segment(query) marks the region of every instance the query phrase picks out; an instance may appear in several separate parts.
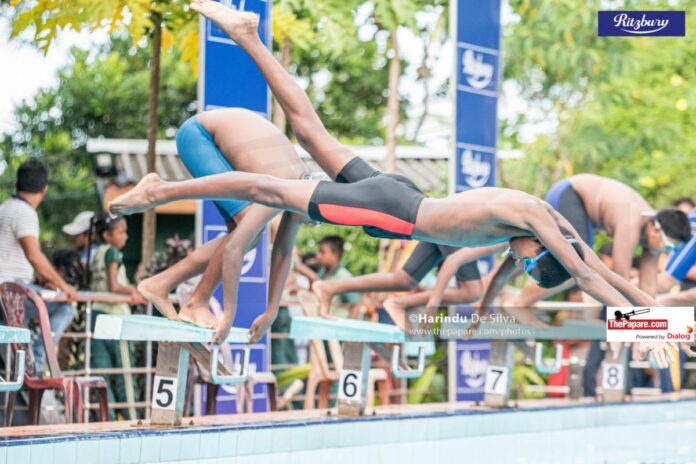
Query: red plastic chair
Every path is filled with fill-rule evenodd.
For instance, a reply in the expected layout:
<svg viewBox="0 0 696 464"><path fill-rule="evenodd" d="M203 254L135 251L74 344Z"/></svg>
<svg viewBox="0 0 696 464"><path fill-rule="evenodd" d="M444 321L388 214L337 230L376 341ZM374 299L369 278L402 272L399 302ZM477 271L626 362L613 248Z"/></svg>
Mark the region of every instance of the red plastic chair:
<svg viewBox="0 0 696 464"><path fill-rule="evenodd" d="M24 384L23 389L29 392L29 419L30 425L37 425L39 421L42 397L46 390L63 390L65 399L65 418L67 423L73 423L73 415L76 422L83 422L83 396L85 389L91 390L96 389L98 393L100 421L108 421L108 401L106 383L102 377L65 377L61 372L55 351L52 337L48 312L44 301L31 289L16 283L7 282L0 284L0 304L2 308L4 321L7 326L18 327L27 327L27 322L25 318L25 304L27 299L31 300L37 309L41 338L45 350L51 378L39 378L36 374L36 369L31 345L21 344L11 344L12 349L16 356L17 350L25 350L26 354ZM17 392L9 392L6 401L5 426L9 426L12 420L15 401Z"/></svg>

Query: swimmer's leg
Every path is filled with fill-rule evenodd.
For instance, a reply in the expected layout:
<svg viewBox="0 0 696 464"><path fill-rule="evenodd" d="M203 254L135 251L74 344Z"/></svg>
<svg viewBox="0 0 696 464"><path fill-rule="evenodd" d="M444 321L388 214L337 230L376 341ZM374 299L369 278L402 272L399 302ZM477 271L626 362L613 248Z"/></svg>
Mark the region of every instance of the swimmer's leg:
<svg viewBox="0 0 696 464"><path fill-rule="evenodd" d="M258 17L254 14L237 11L212 1L204 0L197 0L190 6L197 12L209 18L231 37L254 60L283 110L299 142L333 180L347 163L357 156L329 134L320 119L307 95L273 56L257 34Z"/></svg>
<svg viewBox="0 0 696 464"><path fill-rule="evenodd" d="M310 180L286 180L267 175L241 172L231 172L202 178L175 182L163 182L156 173L151 173L145 176L132 190L117 198L109 204L109 212L114 215L126 215L141 212L163 204L182 199L208 199L212 200L232 198L251 201L275 208L294 212L307 217L311 197L319 182Z"/></svg>
<svg viewBox="0 0 696 464"><path fill-rule="evenodd" d="M426 305L432 293L432 289L403 296L393 296L384 301L384 308L390 316L396 325L406 330L408 324L406 318L408 309L419 306ZM470 304L480 299L483 293L483 283L479 280L460 281L457 288L449 288L445 290L442 301L443 305L456 304ZM434 316L437 308L426 308L426 315Z"/></svg>
<svg viewBox="0 0 696 464"><path fill-rule="evenodd" d="M414 289L418 283L405 272L401 270L393 273L376 273L344 279L320 281L315 281L312 285L312 290L320 301L320 314L325 316L330 313L331 300L336 295L353 292L390 291L404 291Z"/></svg>
<svg viewBox="0 0 696 464"><path fill-rule="evenodd" d="M203 272L212 258L222 253L225 237L219 237L214 240L210 241L195 249L193 253L164 271L144 280L138 284L138 290L147 300L151 302L160 313L169 319L178 320L178 316L175 309L169 300L168 295L179 284Z"/></svg>

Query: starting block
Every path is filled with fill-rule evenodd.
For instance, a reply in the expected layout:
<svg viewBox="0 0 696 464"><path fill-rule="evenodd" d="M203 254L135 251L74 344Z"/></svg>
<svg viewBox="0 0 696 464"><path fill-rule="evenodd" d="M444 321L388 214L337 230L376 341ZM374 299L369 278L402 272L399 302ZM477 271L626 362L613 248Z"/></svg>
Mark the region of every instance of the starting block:
<svg viewBox="0 0 696 464"><path fill-rule="evenodd" d="M371 363L370 343L382 344L386 343L393 344L391 359L391 368L395 377L407 379L419 377L423 372L425 365L425 349L421 346L418 353L418 367L414 369L402 369L400 345L407 341L405 334L401 329L393 325L348 319L328 319L317 317L295 317L292 321L289 337L296 339L323 340L336 340L344 342L343 368L339 380L338 403L338 414L346 416L360 416L364 414L366 405L366 394L368 386L368 379Z"/></svg>
<svg viewBox="0 0 696 464"><path fill-rule="evenodd" d="M25 350L17 350L15 360L15 380L5 380L0 376L0 392L7 392L18 391L23 385L25 370ZM28 329L4 326L0 326L0 344L18 343L27 344L31 343L30 333Z"/></svg>
<svg viewBox="0 0 696 464"><path fill-rule="evenodd" d="M491 347L484 387L484 402L486 406L502 408L508 406L512 383L512 370L514 366L514 347L521 348L524 352L528 351L525 341L560 340L606 340L606 329L604 324L577 320L566 320L562 326L552 326L540 328L519 324L483 323L470 335L469 340L491 340ZM605 390L604 397L605 401L622 401L624 389L619 383L626 381L626 375L620 375L618 361L610 364L608 360L604 362ZM557 343L555 347L555 357L549 362L543 358L543 344L534 343L534 367L542 374L558 373L563 365L563 346ZM577 359L570 361L568 392L571 397L580 398L582 389L582 370ZM469 333L470 324L466 323L445 324L442 331L449 338L461 338L460 334ZM612 381L613 391L606 390L606 378ZM610 378L607 373L607 366L611 366Z"/></svg>
<svg viewBox="0 0 696 464"><path fill-rule="evenodd" d="M137 315L98 315L93 338L128 341L142 341L159 342L156 369L153 385L151 425L179 425L183 414L189 357L189 352L204 365L208 364L213 384L241 384L247 380L249 368L249 348L245 347L242 354L240 374L219 373L219 359L220 347L215 345L210 353L200 344L209 343L214 335L214 331L183 322L173 321L160 317ZM248 342L248 330L232 327L225 343L244 344Z"/></svg>

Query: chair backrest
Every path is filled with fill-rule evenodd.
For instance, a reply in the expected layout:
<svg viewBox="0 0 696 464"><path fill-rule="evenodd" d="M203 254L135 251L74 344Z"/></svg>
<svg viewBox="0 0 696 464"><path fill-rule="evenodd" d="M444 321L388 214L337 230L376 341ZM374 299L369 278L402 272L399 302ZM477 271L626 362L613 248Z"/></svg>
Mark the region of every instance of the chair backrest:
<svg viewBox="0 0 696 464"><path fill-rule="evenodd" d="M30 288L14 282L5 282L0 285L0 305L2 309L5 324L12 327L19 327L28 328L28 321L26 317L26 305L29 301L35 306L38 317L40 332L40 341L43 345L51 377L58 378L63 376L56 356L50 324L49 314L44 301ZM25 344L12 344L13 353L19 350L25 350L26 354L25 369L26 377L37 378L36 366L31 345Z"/></svg>

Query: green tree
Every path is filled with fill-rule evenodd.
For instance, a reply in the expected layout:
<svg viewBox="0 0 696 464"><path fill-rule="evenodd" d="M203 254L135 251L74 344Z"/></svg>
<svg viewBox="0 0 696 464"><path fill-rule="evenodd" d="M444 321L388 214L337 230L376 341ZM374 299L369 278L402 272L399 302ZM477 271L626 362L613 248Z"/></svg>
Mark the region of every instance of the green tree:
<svg viewBox="0 0 696 464"><path fill-rule="evenodd" d="M38 156L50 166L50 185L45 205L38 209L42 220L42 239L47 240L61 240L60 226L70 220L81 209L100 209L92 172L92 158L85 150L86 139L96 137L129 138L142 138L142 128L147 122L149 72L147 66L150 59L148 49L132 47L129 38L114 36L110 42L91 50L71 49L69 63L58 71L57 86L40 90L31 98L21 103L15 110L16 130L0 136L0 163L7 166L0 176L0 195L4 197L13 192L16 167L29 156ZM176 128L196 111L196 83L188 65L182 62L177 52L164 55L162 65L162 90L159 108L159 137L171 136Z"/></svg>
<svg viewBox="0 0 696 464"><path fill-rule="evenodd" d="M526 158L503 162L503 183L540 194L561 176L581 172L593 172L620 180L637 189L657 207L663 206L676 196L693 195L694 158L696 144L691 136L696 122L693 109L696 105L693 83L696 79L696 72L691 64L696 57L696 43L688 38L678 37L597 37L595 12L600 2L542 1L510 1L520 20L505 30L506 78L517 83L531 110L513 120L503 121L502 135L504 142L522 148ZM687 9L687 29L696 27L696 5L685 0L676 2L656 1L629 1L627 7L638 9ZM531 123L547 125L547 129L533 140L521 143L519 139L520 130ZM542 115L535 119L530 114Z"/></svg>
<svg viewBox="0 0 696 464"><path fill-rule="evenodd" d="M83 29L94 30L107 27L113 31L127 30L135 46L149 45L151 50L149 66L150 71L147 133L148 147L147 156L147 171L153 173L155 169L155 147L157 138L161 51L175 44L183 59L189 61L194 72L197 68L197 23L194 13L189 9L187 0L104 0L97 2L89 0L73 0L69 2L60 2L56 0L23 2L12 0L10 4L14 6L12 37L18 36L26 31L33 31L33 44L46 52L61 31L71 29L79 31ZM154 209L146 212L143 219L142 261L148 263L154 255L156 219Z"/></svg>

